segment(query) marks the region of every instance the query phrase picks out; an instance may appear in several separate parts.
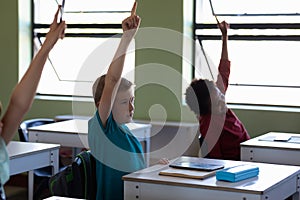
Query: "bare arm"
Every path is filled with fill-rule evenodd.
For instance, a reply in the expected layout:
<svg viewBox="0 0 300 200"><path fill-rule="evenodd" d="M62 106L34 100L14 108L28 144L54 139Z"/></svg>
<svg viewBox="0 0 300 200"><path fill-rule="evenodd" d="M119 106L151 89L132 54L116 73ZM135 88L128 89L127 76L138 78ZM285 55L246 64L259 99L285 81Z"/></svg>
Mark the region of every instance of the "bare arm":
<svg viewBox="0 0 300 200"><path fill-rule="evenodd" d="M229 24L228 24L224 21L220 23L218 23L218 26L221 31L222 35L222 45L221 58L219 67L219 71L217 83L218 88L225 94L226 91L228 86L229 81L230 69L230 64L228 54L228 48L227 44L228 38L227 30L229 29Z"/></svg>
<svg viewBox="0 0 300 200"><path fill-rule="evenodd" d="M106 126L106 122L111 112L113 104L114 103L116 94L118 90L124 65L124 62L127 50L130 43L134 37L139 27L140 23L140 18L136 14L137 2L135 2L132 9L131 14L128 18L124 19L122 23L123 34L119 45L112 62L109 67L108 71L105 78L105 84L102 95L100 101L98 105L98 111L103 125Z"/></svg>
<svg viewBox="0 0 300 200"><path fill-rule="evenodd" d="M32 61L29 67L19 83L15 87L12 93L8 107L3 117L2 122L2 130L1 135L7 144L14 136L17 130L20 123L24 116L30 108L32 104L36 91L43 69L49 53L59 38L64 38L65 22L58 24L57 19L59 8L56 13L53 21L50 27L50 31L47 33L46 39L44 43L39 51Z"/></svg>
<svg viewBox="0 0 300 200"><path fill-rule="evenodd" d="M220 31L221 29L222 37L222 46L221 59L229 60L228 55L228 49L227 45L228 37L227 31L229 28L229 24L227 24L224 20L223 22L218 24Z"/></svg>

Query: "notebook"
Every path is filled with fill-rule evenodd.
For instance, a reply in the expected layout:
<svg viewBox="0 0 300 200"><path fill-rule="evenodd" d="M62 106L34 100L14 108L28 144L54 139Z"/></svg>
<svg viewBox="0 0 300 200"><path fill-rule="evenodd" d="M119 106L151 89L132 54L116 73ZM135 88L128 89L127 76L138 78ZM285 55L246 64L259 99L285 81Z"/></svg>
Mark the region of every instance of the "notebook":
<svg viewBox="0 0 300 200"><path fill-rule="evenodd" d="M188 161L175 161L168 166L174 168L187 169L192 170L209 171L213 171L224 168L224 166L219 164L211 164L198 162Z"/></svg>
<svg viewBox="0 0 300 200"><path fill-rule="evenodd" d="M193 170L181 169L170 167L166 169L159 172L159 175L169 176L178 177L186 178L199 179L204 179L215 175L216 171L205 171Z"/></svg>

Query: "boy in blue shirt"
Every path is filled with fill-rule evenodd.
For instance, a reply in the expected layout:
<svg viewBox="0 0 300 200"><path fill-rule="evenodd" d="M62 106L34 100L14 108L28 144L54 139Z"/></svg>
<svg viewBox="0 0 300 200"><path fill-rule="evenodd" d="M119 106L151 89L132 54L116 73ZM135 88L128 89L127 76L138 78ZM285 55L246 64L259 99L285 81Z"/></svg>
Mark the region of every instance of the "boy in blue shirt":
<svg viewBox="0 0 300 200"><path fill-rule="evenodd" d="M126 79L121 77L124 65L125 56L129 45L138 30L140 23L140 17L136 15L137 2L135 2L131 12L131 16L123 20L122 24L123 34L118 48L106 74L98 78L93 85L93 94L95 103L97 110L93 118L89 120L88 136L90 149L92 154L96 159L97 200L101 200L124 199L122 176L141 169L145 167L145 162L142 147L140 143L131 132L125 124L132 121L134 110L134 88L132 83Z"/></svg>

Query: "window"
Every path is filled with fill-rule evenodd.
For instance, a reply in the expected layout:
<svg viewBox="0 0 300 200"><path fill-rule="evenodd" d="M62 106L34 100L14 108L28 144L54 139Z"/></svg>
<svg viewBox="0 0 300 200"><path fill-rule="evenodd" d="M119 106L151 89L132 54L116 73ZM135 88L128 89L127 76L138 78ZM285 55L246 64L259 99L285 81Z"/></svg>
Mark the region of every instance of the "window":
<svg viewBox="0 0 300 200"><path fill-rule="evenodd" d="M120 36L122 33L121 21L128 16L129 16L134 0L91 0L87 1L79 0L73 0L71 1L65 1L64 13L63 17L67 24L66 37L58 42L49 54L49 58L46 63L37 92L40 95L83 97L92 97L92 85L96 78L105 73L113 57L120 40ZM33 0L33 51L35 54L43 42L48 31L58 4L61 4L61 0ZM135 46L133 41L130 46L126 58L123 76L134 82L135 50Z"/></svg>
<svg viewBox="0 0 300 200"><path fill-rule="evenodd" d="M195 24L194 28L195 38L200 39L202 46L197 40L195 50L195 66L194 76L211 79L212 77L216 77L217 69L221 53L221 33L217 27L214 15L221 21L225 20L230 24L228 48L231 62L231 72L229 86L226 96L228 104L265 105L296 107L300 107L300 79L298 78L299 70L298 52L300 51L300 1L294 0L242 0L233 0L229 1L223 0L195 0Z"/></svg>

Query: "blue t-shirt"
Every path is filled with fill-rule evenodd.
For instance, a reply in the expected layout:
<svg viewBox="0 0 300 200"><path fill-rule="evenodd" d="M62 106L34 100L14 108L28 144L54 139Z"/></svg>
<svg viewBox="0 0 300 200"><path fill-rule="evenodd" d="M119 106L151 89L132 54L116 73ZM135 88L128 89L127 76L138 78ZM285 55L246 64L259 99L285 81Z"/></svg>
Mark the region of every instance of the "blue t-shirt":
<svg viewBox="0 0 300 200"><path fill-rule="evenodd" d="M111 113L104 129L97 110L94 117L89 120L88 131L88 137L90 149L92 154L96 159L97 192L97 200L114 200L123 199L124 194L123 189L123 183L122 176L135 171L145 168L145 162L142 147L140 143L135 136L134 137L126 125L121 125L116 123Z"/></svg>

